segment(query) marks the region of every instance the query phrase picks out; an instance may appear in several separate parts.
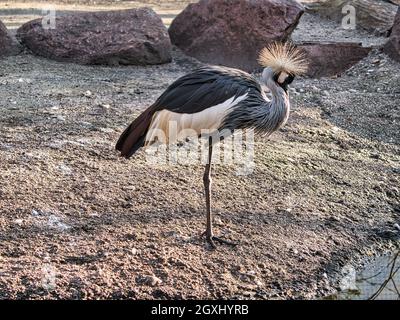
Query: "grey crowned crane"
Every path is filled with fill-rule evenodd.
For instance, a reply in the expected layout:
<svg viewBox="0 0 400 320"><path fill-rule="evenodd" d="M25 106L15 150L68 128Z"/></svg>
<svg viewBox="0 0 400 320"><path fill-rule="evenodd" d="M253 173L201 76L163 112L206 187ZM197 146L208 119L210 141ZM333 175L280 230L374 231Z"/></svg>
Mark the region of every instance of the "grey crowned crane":
<svg viewBox="0 0 400 320"><path fill-rule="evenodd" d="M175 127L178 132L189 129L199 136L205 129L209 132L232 132L236 129L253 129L257 132L269 135L284 125L289 116L290 104L288 92L288 86L296 76L304 73L307 68L307 63L302 53L292 45L275 43L261 50L258 62L264 67L260 83L251 75L238 69L216 66L206 66L198 69L180 78L170 85L160 97L131 123L121 135L116 145L116 149L126 158L130 158L139 148L148 146L155 142L154 132L161 130L167 133L171 120L176 123ZM203 176L206 200L206 216L207 220L205 236L212 248L216 248L215 241L232 245L236 244L214 236L212 228L211 205L211 161L214 141L209 136L208 149L208 159ZM261 88L262 84L268 87L272 96L270 101ZM164 142L169 144L179 142L170 140Z"/></svg>

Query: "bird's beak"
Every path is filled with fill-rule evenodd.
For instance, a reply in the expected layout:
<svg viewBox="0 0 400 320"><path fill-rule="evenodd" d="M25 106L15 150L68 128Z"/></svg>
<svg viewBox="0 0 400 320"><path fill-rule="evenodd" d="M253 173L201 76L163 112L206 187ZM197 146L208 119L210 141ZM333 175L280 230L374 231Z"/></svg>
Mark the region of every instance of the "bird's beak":
<svg viewBox="0 0 400 320"><path fill-rule="evenodd" d="M282 71L284 72L281 72L279 76L277 81L279 82L277 83L283 84L288 76L289 76L286 72Z"/></svg>

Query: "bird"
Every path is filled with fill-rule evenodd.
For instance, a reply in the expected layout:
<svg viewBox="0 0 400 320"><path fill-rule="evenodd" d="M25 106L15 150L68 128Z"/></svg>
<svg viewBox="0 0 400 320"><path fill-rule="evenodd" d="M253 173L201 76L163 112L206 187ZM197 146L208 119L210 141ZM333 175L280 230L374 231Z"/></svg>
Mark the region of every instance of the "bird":
<svg viewBox="0 0 400 320"><path fill-rule="evenodd" d="M295 77L304 74L307 70L308 62L304 53L294 45L288 42L283 43L275 42L268 45L259 52L258 61L262 68L262 73L259 79L248 73L238 69L222 66L205 65L181 77L171 84L159 97L156 101L139 115L121 134L116 145L120 155L128 159L132 156L141 148L150 146L159 141L156 133L164 132L166 138L160 143L169 144L178 143L179 132L189 131L200 136L203 129L211 133L220 132L232 132L239 129L252 129L261 134L268 136L283 126L288 120L290 109L288 86L292 83ZM205 193L206 229L203 234L213 250L217 247L215 242L233 246L239 244L216 236L213 232L211 202L211 173L213 148L216 143L210 134L208 138L208 160L205 165L203 180ZM176 133L171 135L169 124L175 122ZM268 87L271 96L268 98L262 86Z"/></svg>

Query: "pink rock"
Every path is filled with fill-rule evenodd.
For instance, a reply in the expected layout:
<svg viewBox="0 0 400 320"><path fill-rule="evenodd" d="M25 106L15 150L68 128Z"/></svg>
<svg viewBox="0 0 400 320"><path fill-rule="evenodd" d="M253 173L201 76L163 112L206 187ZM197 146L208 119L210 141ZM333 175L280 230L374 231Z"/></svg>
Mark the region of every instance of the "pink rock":
<svg viewBox="0 0 400 320"><path fill-rule="evenodd" d="M385 53L386 53L392 58L400 62L400 9L399 7L394 23L389 40L385 46L384 49Z"/></svg>
<svg viewBox="0 0 400 320"><path fill-rule="evenodd" d="M310 64L307 75L315 78L324 77L335 76L342 73L357 63L368 55L372 48L363 47L358 43L304 43L298 46L306 53Z"/></svg>
<svg viewBox="0 0 400 320"><path fill-rule="evenodd" d="M251 71L259 67L257 61L259 51L269 43L273 41L285 41L297 25L304 11L303 6L296 1L291 0L201 0L197 3L188 5L173 21L169 29L171 41L186 54L206 63L236 67L244 70Z"/></svg>
<svg viewBox="0 0 400 320"><path fill-rule="evenodd" d="M135 65L158 64L171 62L171 45L167 30L159 16L151 8L140 8L127 10L99 12L84 12L58 16L56 18L55 29L42 28L42 19L37 19L29 22L20 27L17 32L17 38L35 54L56 60L88 64L109 64L114 65L121 64L126 65L131 64Z"/></svg>
<svg viewBox="0 0 400 320"><path fill-rule="evenodd" d="M0 56L2 56L10 54L13 48L12 41L11 37L10 37L7 29L4 24L0 21Z"/></svg>

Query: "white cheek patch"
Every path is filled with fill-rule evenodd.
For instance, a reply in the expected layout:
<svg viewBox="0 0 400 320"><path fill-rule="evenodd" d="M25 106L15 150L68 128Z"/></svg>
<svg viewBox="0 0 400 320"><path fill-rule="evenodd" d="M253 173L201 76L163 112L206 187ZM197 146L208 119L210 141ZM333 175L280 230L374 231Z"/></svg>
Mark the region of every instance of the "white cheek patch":
<svg viewBox="0 0 400 320"><path fill-rule="evenodd" d="M278 79L278 83L283 84L281 83L285 83L284 82L288 76L289 75L285 72L281 72L281 73Z"/></svg>

